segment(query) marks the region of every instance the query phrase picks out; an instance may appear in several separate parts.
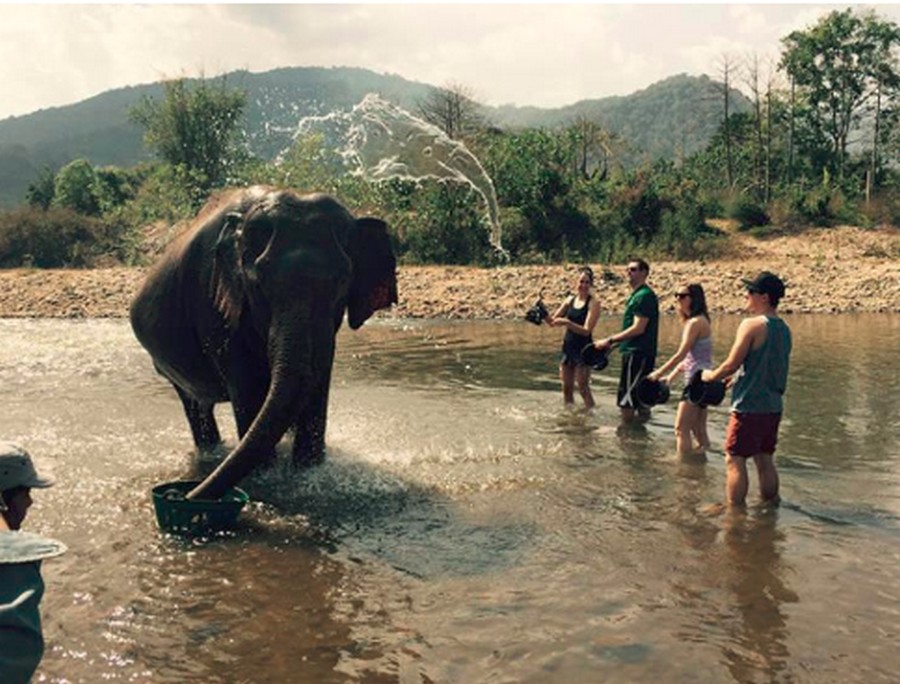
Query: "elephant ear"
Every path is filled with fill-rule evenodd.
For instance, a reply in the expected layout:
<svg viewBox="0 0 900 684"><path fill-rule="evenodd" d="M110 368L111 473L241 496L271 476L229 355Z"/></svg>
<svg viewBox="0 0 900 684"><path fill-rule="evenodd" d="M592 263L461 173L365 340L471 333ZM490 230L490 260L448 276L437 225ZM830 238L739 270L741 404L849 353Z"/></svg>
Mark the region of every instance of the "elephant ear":
<svg viewBox="0 0 900 684"><path fill-rule="evenodd" d="M377 310L389 307L398 301L396 273L396 261L390 241L386 224L378 218L361 218L356 220L356 227L350 240L348 252L353 264L353 277L348 298L348 321L351 328L356 330Z"/></svg>
<svg viewBox="0 0 900 684"><path fill-rule="evenodd" d="M238 274L240 268L238 252L239 226L243 220L243 216L235 211L226 214L215 245L214 268L212 281L214 306L221 313L229 329L235 329L239 323L244 297L244 289Z"/></svg>

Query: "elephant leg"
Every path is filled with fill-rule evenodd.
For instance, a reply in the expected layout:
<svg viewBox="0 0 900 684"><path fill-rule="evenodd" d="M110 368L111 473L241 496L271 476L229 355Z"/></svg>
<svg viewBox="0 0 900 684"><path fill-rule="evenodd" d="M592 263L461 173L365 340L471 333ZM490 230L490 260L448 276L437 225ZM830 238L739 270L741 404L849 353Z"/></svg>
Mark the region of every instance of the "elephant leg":
<svg viewBox="0 0 900 684"><path fill-rule="evenodd" d="M292 461L296 466L305 467L315 465L322 462L325 456L325 436L327 421L327 413L330 382L330 371L318 390L313 392L309 403L300 415L295 425L295 431L292 452Z"/></svg>
<svg viewBox="0 0 900 684"><path fill-rule="evenodd" d="M182 404L191 430L195 445L202 450L210 450L222 442L213 411L215 405L211 403L202 403L189 396L180 387L174 386Z"/></svg>
<svg viewBox="0 0 900 684"><path fill-rule="evenodd" d="M269 390L270 376L268 368L251 361L249 355L235 354L231 358L227 386L234 416L239 439L243 439L262 408ZM275 457L274 446L271 451L262 458L267 461L272 461Z"/></svg>

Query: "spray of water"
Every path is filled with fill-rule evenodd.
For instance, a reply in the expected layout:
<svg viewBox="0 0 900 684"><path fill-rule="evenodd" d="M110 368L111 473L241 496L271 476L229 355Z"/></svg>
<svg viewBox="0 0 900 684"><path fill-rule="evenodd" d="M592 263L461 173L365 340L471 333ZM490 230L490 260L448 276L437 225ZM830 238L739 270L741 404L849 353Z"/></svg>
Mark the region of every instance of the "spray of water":
<svg viewBox="0 0 900 684"><path fill-rule="evenodd" d="M294 140L314 134L321 135L326 145L338 150L349 172L377 182L392 179L401 179L415 181L432 180L463 183L473 189L483 200L486 210L486 222L489 226L491 244L502 252L498 205L493 183L476 157L460 142L452 140L439 129L374 94L369 94L348 112L333 112L324 116L310 116L300 120Z"/></svg>

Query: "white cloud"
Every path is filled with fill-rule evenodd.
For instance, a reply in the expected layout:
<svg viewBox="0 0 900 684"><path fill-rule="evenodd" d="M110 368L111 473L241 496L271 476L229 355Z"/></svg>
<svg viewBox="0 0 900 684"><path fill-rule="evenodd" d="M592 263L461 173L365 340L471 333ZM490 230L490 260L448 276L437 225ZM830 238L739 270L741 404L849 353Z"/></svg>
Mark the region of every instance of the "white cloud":
<svg viewBox="0 0 900 684"><path fill-rule="evenodd" d="M678 72L714 74L721 55L778 54L779 39L791 31L812 25L822 14L841 5L712 5L583 4L538 4L394 4L280 4L276 5L188 4L1 5L0 16L0 117L71 103L117 87L146 83L177 75L214 75L236 69L263 71L283 66L357 66L438 85L453 81L473 89L485 102L559 107L583 99L628 94ZM900 5L876 5L875 11L900 23Z"/></svg>

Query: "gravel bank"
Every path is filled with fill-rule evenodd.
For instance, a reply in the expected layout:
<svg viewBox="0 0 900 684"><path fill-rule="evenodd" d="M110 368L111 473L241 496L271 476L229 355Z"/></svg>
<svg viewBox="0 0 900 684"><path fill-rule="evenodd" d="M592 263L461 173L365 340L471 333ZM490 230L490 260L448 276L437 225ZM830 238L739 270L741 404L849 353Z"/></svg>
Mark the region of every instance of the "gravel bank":
<svg viewBox="0 0 900 684"><path fill-rule="evenodd" d="M900 312L900 230L864 231L852 228L837 228L763 241L740 236L737 248L744 258L701 262L651 262L650 284L659 294L663 310L675 311L670 294L687 281L703 284L712 311L738 313L745 302L739 279L763 269L773 270L784 278L789 288L780 308L786 313ZM571 288L578 264L563 266L515 266L484 269L465 267L400 267L398 274L400 303L389 312L379 312L380 318L511 319L520 318L542 289L548 306L555 306ZM86 270L55 270L21 269L0 270L0 317L127 317L129 303L147 270L142 268L106 268ZM597 293L604 313L619 313L628 293L623 265L592 265L598 277Z"/></svg>

